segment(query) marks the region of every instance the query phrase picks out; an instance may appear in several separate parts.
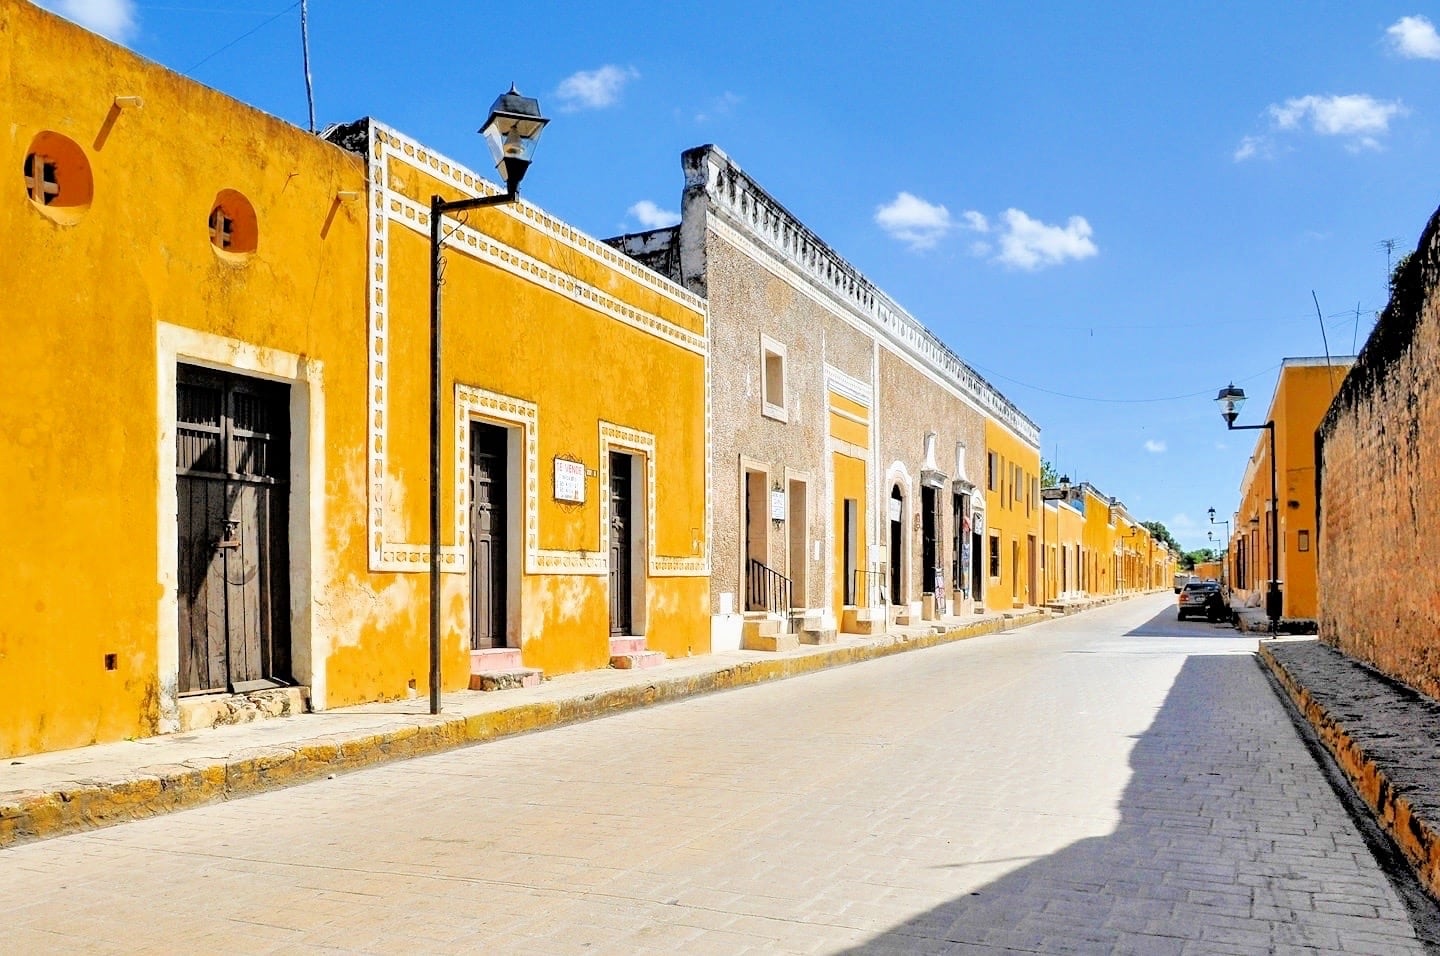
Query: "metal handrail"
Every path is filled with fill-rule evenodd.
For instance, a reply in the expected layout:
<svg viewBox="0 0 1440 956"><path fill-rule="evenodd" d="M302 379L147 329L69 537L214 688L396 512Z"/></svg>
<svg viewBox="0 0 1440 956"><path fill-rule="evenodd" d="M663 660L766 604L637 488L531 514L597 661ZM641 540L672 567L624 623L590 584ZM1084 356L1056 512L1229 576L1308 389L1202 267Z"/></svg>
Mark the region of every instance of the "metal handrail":
<svg viewBox="0 0 1440 956"><path fill-rule="evenodd" d="M752 558L748 560L746 579L748 596L747 607L751 609L763 609L780 615L787 634L789 630L791 613L790 597L792 584L791 580L757 559Z"/></svg>
<svg viewBox="0 0 1440 956"><path fill-rule="evenodd" d="M855 569L855 574L853 596L858 599L862 594L865 599L863 603L857 600L855 605L866 607L874 607L884 602L879 600L883 591L885 573L876 570Z"/></svg>

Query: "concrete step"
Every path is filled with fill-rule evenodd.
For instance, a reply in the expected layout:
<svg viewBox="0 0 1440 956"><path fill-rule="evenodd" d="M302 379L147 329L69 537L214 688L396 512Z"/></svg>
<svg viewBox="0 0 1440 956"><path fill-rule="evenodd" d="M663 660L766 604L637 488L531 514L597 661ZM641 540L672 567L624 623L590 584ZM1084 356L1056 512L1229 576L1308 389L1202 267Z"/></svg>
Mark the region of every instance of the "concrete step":
<svg viewBox="0 0 1440 956"><path fill-rule="evenodd" d="M742 646L747 639L771 637L778 635L780 631L780 621L767 615L763 617L747 617L742 624Z"/></svg>
<svg viewBox="0 0 1440 956"><path fill-rule="evenodd" d="M646 640L643 636L639 637L611 637L609 644L611 656L642 653L646 651Z"/></svg>
<svg viewBox="0 0 1440 956"><path fill-rule="evenodd" d="M471 673L509 670L522 667L521 652L519 648L510 648L494 648L471 651Z"/></svg>
<svg viewBox="0 0 1440 956"><path fill-rule="evenodd" d="M520 648L492 648L471 651L471 669L469 685L470 690L489 691L538 686L544 674L540 669L523 667Z"/></svg>
<svg viewBox="0 0 1440 956"><path fill-rule="evenodd" d="M543 672L539 669L522 667L507 670L479 672L472 672L469 686L471 690L486 691L494 691L526 687L535 687L541 683Z"/></svg>
<svg viewBox="0 0 1440 956"><path fill-rule="evenodd" d="M667 660L666 655L660 652L644 650L634 653L611 654L610 663L611 668L631 670L656 668Z"/></svg>
<svg viewBox="0 0 1440 956"><path fill-rule="evenodd" d="M742 636L742 649L775 652L793 651L799 648L799 636L795 634L781 634L777 633L769 635L758 634L753 636Z"/></svg>
<svg viewBox="0 0 1440 956"><path fill-rule="evenodd" d="M828 629L807 629L799 632L799 643L807 645L828 645L838 643L838 633L834 628Z"/></svg>

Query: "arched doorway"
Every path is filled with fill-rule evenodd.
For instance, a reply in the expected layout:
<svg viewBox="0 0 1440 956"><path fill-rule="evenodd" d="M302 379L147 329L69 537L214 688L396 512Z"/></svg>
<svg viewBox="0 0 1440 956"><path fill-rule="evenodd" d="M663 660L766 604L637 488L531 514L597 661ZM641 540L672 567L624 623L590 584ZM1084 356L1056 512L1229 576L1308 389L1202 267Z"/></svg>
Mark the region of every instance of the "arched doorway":
<svg viewBox="0 0 1440 956"><path fill-rule="evenodd" d="M892 487L889 503L890 526L889 549L890 604L897 605L902 604L904 598L902 573L904 549L904 498L900 486L897 484Z"/></svg>

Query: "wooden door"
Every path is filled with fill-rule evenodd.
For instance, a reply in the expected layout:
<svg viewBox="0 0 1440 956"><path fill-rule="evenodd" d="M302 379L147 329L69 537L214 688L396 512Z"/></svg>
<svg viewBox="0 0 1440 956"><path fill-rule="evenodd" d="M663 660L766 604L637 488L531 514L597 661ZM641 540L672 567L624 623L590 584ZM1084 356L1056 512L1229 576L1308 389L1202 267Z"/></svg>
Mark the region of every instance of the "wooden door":
<svg viewBox="0 0 1440 956"><path fill-rule="evenodd" d="M507 606L508 573L506 532L507 522L507 434L505 428L474 422L471 427L470 476L471 603L472 613L471 647L475 650L508 647Z"/></svg>
<svg viewBox="0 0 1440 956"><path fill-rule="evenodd" d="M924 486L921 490L922 532L922 593L931 593L939 597L938 579L940 574L939 561L939 530L938 495L934 487Z"/></svg>
<svg viewBox="0 0 1440 956"><path fill-rule="evenodd" d="M182 693L252 690L291 683L288 576L288 386L182 365L177 370L177 436L179 663L178 689Z"/></svg>
<svg viewBox="0 0 1440 956"><path fill-rule="evenodd" d="M633 626L632 601L632 547L631 520L632 498L632 458L627 454L611 452L609 462L610 488L610 548L609 571L610 606L610 629L612 635L629 635Z"/></svg>

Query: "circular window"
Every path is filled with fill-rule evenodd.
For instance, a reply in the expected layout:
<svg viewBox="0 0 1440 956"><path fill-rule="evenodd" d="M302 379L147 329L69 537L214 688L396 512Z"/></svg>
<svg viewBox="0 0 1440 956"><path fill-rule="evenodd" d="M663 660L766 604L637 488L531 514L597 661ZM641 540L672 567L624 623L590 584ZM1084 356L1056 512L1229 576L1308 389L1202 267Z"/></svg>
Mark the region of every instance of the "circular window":
<svg viewBox="0 0 1440 956"><path fill-rule="evenodd" d="M220 255L244 258L256 250L258 243L258 226L254 208L242 194L234 190L226 189L219 192L213 202L208 221L210 240L213 247Z"/></svg>
<svg viewBox="0 0 1440 956"><path fill-rule="evenodd" d="M64 224L76 223L91 204L93 196L93 180L88 159L77 143L58 133L46 131L37 135L32 141L24 159L23 172L26 194L32 206L54 221Z"/></svg>

